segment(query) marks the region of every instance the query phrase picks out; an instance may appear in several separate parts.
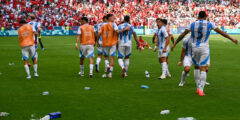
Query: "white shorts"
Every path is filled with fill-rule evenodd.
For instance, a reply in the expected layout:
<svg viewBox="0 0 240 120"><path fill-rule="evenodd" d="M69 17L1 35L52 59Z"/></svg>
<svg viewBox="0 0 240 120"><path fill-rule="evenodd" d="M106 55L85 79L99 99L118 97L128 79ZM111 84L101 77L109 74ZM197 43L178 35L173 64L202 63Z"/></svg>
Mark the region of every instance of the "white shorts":
<svg viewBox="0 0 240 120"><path fill-rule="evenodd" d="M166 52L163 53L163 49L159 49L158 52L158 58L167 57L168 57L170 49L170 47L168 45Z"/></svg>
<svg viewBox="0 0 240 120"><path fill-rule="evenodd" d="M210 64L210 52L209 47L195 47L197 48L192 48L192 60L195 66L209 66Z"/></svg>
<svg viewBox="0 0 240 120"><path fill-rule="evenodd" d="M23 47L21 51L22 51L22 56L23 60L28 60L30 56L32 58L30 59L35 59L36 58L36 54L37 54L35 49L35 45L31 46Z"/></svg>
<svg viewBox="0 0 240 120"><path fill-rule="evenodd" d="M192 57L190 56L185 56L183 61L184 63L184 67L188 66L191 67L192 63Z"/></svg>
<svg viewBox="0 0 240 120"><path fill-rule="evenodd" d="M118 57L120 58L127 57L131 56L132 47L130 46L119 46L118 51Z"/></svg>
<svg viewBox="0 0 240 120"><path fill-rule="evenodd" d="M103 46L101 44L97 49L98 54L103 54Z"/></svg>
<svg viewBox="0 0 240 120"><path fill-rule="evenodd" d="M115 56L116 54L116 45L112 45L114 46L107 47L103 47L103 50L104 56Z"/></svg>
<svg viewBox="0 0 240 120"><path fill-rule="evenodd" d="M79 57L80 55L80 58L86 58L84 57L90 58L94 57L94 45L80 45L80 51L79 49L80 53Z"/></svg>

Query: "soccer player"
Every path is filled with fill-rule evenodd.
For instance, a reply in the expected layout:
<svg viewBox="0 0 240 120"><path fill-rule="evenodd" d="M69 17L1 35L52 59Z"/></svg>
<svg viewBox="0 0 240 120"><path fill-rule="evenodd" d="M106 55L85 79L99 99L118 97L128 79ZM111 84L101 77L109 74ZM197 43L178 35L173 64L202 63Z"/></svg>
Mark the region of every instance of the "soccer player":
<svg viewBox="0 0 240 120"><path fill-rule="evenodd" d="M25 20L21 20L19 23L20 25L20 29L19 27L18 32L20 43L20 45L22 49L22 57L24 61L24 65L27 75L27 79L31 79L30 70L29 71L28 60L30 56L33 61L34 75L35 77L39 77L39 76L37 72L37 66L36 53L34 43L36 44L37 40L37 33L35 29L32 25L28 24L27 25Z"/></svg>
<svg viewBox="0 0 240 120"><path fill-rule="evenodd" d="M78 49L80 53L80 70L79 74L80 76L84 76L84 59L86 56L89 60L89 64L90 70L89 77L92 78L93 76L93 68L94 64L93 62L94 52L95 38L95 34L94 27L90 25L88 25L88 18L86 17L82 17L81 20L81 25L78 30L76 43L75 44L77 51ZM80 40L80 49L79 49L78 44Z"/></svg>
<svg viewBox="0 0 240 120"><path fill-rule="evenodd" d="M158 53L159 63L161 63L162 67L162 75L158 78L161 79L166 79L167 75L168 66L167 64L167 60L168 52L166 52L170 49L169 46L169 38L167 30L165 26L164 21L163 19L157 18L156 20L158 28L156 32L153 37L154 40L156 35L157 36L157 40L156 45L154 49L155 53L158 48Z"/></svg>
<svg viewBox="0 0 240 120"><path fill-rule="evenodd" d="M99 40L100 35L102 37L103 51L105 59L106 60L110 55L110 65L108 66L107 73L109 78L112 78L112 74L114 65L114 57L116 54L116 45L118 41L118 34L122 32L128 31L132 28L128 27L127 27L122 30L118 30L118 27L114 21L115 18L114 17L112 14L108 14L107 16L107 20L108 22L101 26L100 31L98 34L97 40ZM99 42L98 43L99 45Z"/></svg>
<svg viewBox="0 0 240 120"><path fill-rule="evenodd" d="M99 64L100 64L103 52L102 39L101 35L99 39L98 42L99 40L99 45L97 46L98 48L97 52L98 50L98 56L96 60L95 68L96 72L99 72ZM107 21L107 19L105 15L103 18L103 22L97 25L97 32L96 30L97 34L101 31L100 30L101 26L104 25ZM107 69L107 66L109 66L109 62L108 59L105 59L105 73Z"/></svg>
<svg viewBox="0 0 240 120"><path fill-rule="evenodd" d="M120 24L118 28L120 30L122 30L127 27L128 27L132 28L128 31L123 32L118 35L118 62L120 66L122 69L122 77L126 77L130 62L129 57L131 56L132 46L132 39L131 41L132 35L133 35L137 45L139 46L139 44L136 33L132 25L130 25L130 17L128 16L124 16L124 23ZM124 61L123 60L124 57ZM125 61L125 63L123 62Z"/></svg>
<svg viewBox="0 0 240 120"><path fill-rule="evenodd" d="M145 46L149 48L148 49L152 50L152 49L146 41L142 39L142 36L139 36L139 43L141 43L137 46L139 50L140 47L140 49L144 49Z"/></svg>
<svg viewBox="0 0 240 120"><path fill-rule="evenodd" d="M209 38L211 30L213 30L225 37L227 38L236 44L238 44L238 41L235 39L231 37L226 33L221 30L215 26L215 24L205 20L207 19L206 11L200 11L198 16L198 20L192 23L191 24L178 38L172 47L172 49L173 51L175 47L185 36L186 35L190 32L191 32L192 54L192 59L195 66L195 67L199 67L201 72L194 74L195 81L201 85L197 86L197 92L199 95L200 96L204 96L204 88L206 81L207 77L207 73L206 72L208 68L208 64L210 63L209 40Z"/></svg>

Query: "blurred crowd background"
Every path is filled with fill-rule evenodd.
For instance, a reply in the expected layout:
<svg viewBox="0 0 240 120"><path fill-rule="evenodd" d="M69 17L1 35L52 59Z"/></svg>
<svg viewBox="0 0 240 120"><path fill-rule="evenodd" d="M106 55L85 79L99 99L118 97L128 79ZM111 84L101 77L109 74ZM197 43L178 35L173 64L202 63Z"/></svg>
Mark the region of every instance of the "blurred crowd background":
<svg viewBox="0 0 240 120"><path fill-rule="evenodd" d="M14 30L18 28L20 19L24 18L30 21L29 15L32 13L37 16L37 21L41 23L42 27L47 30L52 30L56 27L64 27L68 29L72 29L76 26L80 25L79 19L83 16L87 16L90 20L90 24L94 25L101 22L104 15L111 13L115 15L117 24L121 23L124 15L131 15L131 24L136 28L141 28L145 27L154 28L155 18L165 18L169 20L169 26L173 28L181 27L185 27L189 25L192 21L196 20L198 12L203 10L207 12L208 18L211 22L215 22L218 26L227 28L232 29L240 29L240 0L0 0L0 24L1 30Z"/></svg>

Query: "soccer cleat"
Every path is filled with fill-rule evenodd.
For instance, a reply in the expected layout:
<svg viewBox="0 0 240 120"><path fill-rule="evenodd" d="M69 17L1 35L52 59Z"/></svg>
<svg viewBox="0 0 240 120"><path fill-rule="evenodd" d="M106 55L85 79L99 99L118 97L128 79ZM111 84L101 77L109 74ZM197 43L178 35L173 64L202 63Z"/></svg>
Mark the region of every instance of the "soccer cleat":
<svg viewBox="0 0 240 120"><path fill-rule="evenodd" d="M46 48L42 48L42 51L46 50L44 49Z"/></svg>
<svg viewBox="0 0 240 120"><path fill-rule="evenodd" d="M92 78L93 78L93 74L89 74L89 77Z"/></svg>
<svg viewBox="0 0 240 120"><path fill-rule="evenodd" d="M204 92L200 90L199 89L199 94L198 92L199 96L205 96Z"/></svg>
<svg viewBox="0 0 240 120"><path fill-rule="evenodd" d="M184 86L184 82L181 81L179 84L180 87Z"/></svg>
<svg viewBox="0 0 240 120"><path fill-rule="evenodd" d="M168 78L171 78L171 74L169 72L167 75Z"/></svg>
<svg viewBox="0 0 240 120"><path fill-rule="evenodd" d="M31 65L32 64L28 63L28 67L31 67Z"/></svg>
<svg viewBox="0 0 240 120"><path fill-rule="evenodd" d="M83 77L84 76L84 72L80 72L78 73L80 77L81 75Z"/></svg>
<svg viewBox="0 0 240 120"><path fill-rule="evenodd" d="M128 76L126 71L125 73L125 77L127 77Z"/></svg>
<svg viewBox="0 0 240 120"><path fill-rule="evenodd" d="M97 64L95 64L95 69L98 74L99 71L99 65Z"/></svg>
<svg viewBox="0 0 240 120"><path fill-rule="evenodd" d="M110 74L108 74L108 78L112 78L112 75Z"/></svg>
<svg viewBox="0 0 240 120"><path fill-rule="evenodd" d="M34 73L34 77L39 77L38 73Z"/></svg>
<svg viewBox="0 0 240 120"><path fill-rule="evenodd" d="M122 76L124 79L125 75L125 71L126 71L124 67L122 70Z"/></svg>
<svg viewBox="0 0 240 120"><path fill-rule="evenodd" d="M198 88L196 92L198 95L200 90L200 89Z"/></svg>
<svg viewBox="0 0 240 120"><path fill-rule="evenodd" d="M163 74L158 78L162 80L165 79L166 79L166 75L164 74Z"/></svg>
<svg viewBox="0 0 240 120"><path fill-rule="evenodd" d="M25 78L27 79L31 79L31 75L29 75Z"/></svg>

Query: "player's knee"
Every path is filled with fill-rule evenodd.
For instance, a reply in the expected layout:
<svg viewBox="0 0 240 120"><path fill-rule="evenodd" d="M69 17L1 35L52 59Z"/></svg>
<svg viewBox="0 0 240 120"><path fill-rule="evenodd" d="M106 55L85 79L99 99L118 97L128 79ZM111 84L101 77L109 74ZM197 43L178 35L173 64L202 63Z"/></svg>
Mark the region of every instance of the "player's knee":
<svg viewBox="0 0 240 120"><path fill-rule="evenodd" d="M184 70L187 74L190 70L190 67L185 67Z"/></svg>

